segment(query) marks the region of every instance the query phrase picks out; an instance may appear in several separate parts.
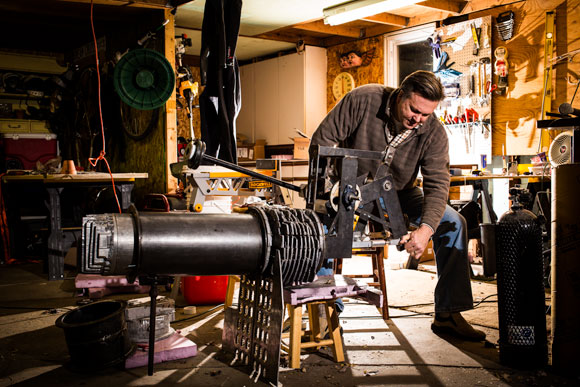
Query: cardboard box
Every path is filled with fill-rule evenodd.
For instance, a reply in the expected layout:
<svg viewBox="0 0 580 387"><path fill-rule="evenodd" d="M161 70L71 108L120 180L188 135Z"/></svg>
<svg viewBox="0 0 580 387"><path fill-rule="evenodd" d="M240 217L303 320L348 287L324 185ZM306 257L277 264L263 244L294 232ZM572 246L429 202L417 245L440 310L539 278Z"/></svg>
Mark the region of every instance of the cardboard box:
<svg viewBox="0 0 580 387"><path fill-rule="evenodd" d="M266 140L262 139L257 139L254 146L254 159L256 160L265 158L265 148Z"/></svg>
<svg viewBox="0 0 580 387"><path fill-rule="evenodd" d="M309 159L309 155L308 151L310 142L310 139L305 138L301 137L295 137L294 140L294 145L293 158L296 159L302 159L307 160Z"/></svg>
<svg viewBox="0 0 580 387"><path fill-rule="evenodd" d="M427 247L424 251L422 255L419 260L419 263L434 260L435 258L434 250L433 248L433 244L431 240L430 240Z"/></svg>
<svg viewBox="0 0 580 387"><path fill-rule="evenodd" d="M462 186L453 186L449 188L449 200L468 201L472 200L473 194L473 186L471 185L464 185Z"/></svg>
<svg viewBox="0 0 580 387"><path fill-rule="evenodd" d="M239 145L238 143L237 150L237 156L239 161L249 161L254 160L254 145Z"/></svg>

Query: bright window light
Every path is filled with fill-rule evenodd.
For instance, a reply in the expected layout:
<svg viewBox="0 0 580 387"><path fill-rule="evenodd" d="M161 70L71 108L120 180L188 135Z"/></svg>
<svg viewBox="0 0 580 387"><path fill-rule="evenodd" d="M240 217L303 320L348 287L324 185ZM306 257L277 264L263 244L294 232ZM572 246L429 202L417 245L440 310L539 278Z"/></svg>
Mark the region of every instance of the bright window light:
<svg viewBox="0 0 580 387"><path fill-rule="evenodd" d="M386 12L395 9L414 4L423 0L356 0L354 1L349 1L323 10L324 20L324 24L337 25L370 16Z"/></svg>

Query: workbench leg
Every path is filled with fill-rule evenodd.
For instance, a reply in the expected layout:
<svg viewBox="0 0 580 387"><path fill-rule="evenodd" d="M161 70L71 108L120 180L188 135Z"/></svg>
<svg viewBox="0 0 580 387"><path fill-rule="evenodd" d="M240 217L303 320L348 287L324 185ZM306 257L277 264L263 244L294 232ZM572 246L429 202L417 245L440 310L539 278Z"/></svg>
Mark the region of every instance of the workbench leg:
<svg viewBox="0 0 580 387"><path fill-rule="evenodd" d="M64 279L64 237L62 229L61 217L60 194L64 188L51 188L47 188L49 196L49 201L47 204L50 216L50 234L48 238L48 274L49 280L60 280Z"/></svg>

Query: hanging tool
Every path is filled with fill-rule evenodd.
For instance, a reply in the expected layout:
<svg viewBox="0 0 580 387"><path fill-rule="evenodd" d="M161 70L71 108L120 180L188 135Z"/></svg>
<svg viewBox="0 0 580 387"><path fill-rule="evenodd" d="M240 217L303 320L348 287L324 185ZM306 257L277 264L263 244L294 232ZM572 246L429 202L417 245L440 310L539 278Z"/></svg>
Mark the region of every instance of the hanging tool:
<svg viewBox="0 0 580 387"><path fill-rule="evenodd" d="M468 122L472 122L472 123L478 120L479 120L479 115L477 111L475 109L471 108L467 108L466 111L466 117Z"/></svg>
<svg viewBox="0 0 580 387"><path fill-rule="evenodd" d="M481 46L484 48L489 48L490 46L490 40L488 24L487 23L483 23L481 29L481 34L480 38L481 42Z"/></svg>
<svg viewBox="0 0 580 387"><path fill-rule="evenodd" d="M497 90L498 90L498 86L490 81L487 81L486 88L487 93L490 94Z"/></svg>
<svg viewBox="0 0 580 387"><path fill-rule="evenodd" d="M542 103L542 119L546 119L546 112L551 110L552 94L552 62L554 42L554 29L555 11L546 12L545 31L544 62L544 91Z"/></svg>
<svg viewBox="0 0 580 387"><path fill-rule="evenodd" d="M443 85L444 87L444 94L445 98L458 98L461 94L461 92L460 83L455 83L447 84L447 83Z"/></svg>
<svg viewBox="0 0 580 387"><path fill-rule="evenodd" d="M490 103L489 97L490 97L487 91L488 75L488 73L491 73L491 59L487 57L482 57L479 61L482 67L482 77L481 81L482 89L482 96L483 100L482 103L486 105Z"/></svg>
<svg viewBox="0 0 580 387"><path fill-rule="evenodd" d="M554 43L554 31L555 11L546 12L545 29L544 62L544 90L541 109L541 119L546 119L546 113L551 110L552 96L552 62ZM550 135L549 131L541 131L541 137L538 146L538 154L541 149L541 143L550 144Z"/></svg>
<svg viewBox="0 0 580 387"><path fill-rule="evenodd" d="M500 14L496 19L496 27L498 31L501 40L506 41L512 38L513 34L514 26L515 22L514 17L514 11L507 11Z"/></svg>
<svg viewBox="0 0 580 387"><path fill-rule="evenodd" d="M481 28L476 28L474 23L471 23L471 28L473 40L474 42L473 55L478 55L479 50L480 46L480 38Z"/></svg>
<svg viewBox="0 0 580 387"><path fill-rule="evenodd" d="M494 63L494 69L496 74L498 78L497 85L497 89L496 93L501 95L505 94L507 89L508 83L508 63L507 59L508 55L508 49L504 46L500 46L495 49L494 54L496 59Z"/></svg>
<svg viewBox="0 0 580 387"><path fill-rule="evenodd" d="M438 63L436 67L435 73L445 70L450 69L452 65L456 64L454 63L456 62L447 63L449 59L449 55L447 54L444 50L440 57Z"/></svg>
<svg viewBox="0 0 580 387"><path fill-rule="evenodd" d="M440 57L441 40L440 36L436 33L434 34L428 38L428 42L432 49L434 54L435 58L439 59Z"/></svg>
<svg viewBox="0 0 580 387"><path fill-rule="evenodd" d="M185 34L177 36L176 55L178 62L178 67L176 71L178 84L177 85L177 102L181 103L183 99L185 103L185 108L189 122L190 134L190 138L194 139L195 137L193 125L193 116L192 111L194 107L199 107L198 105L194 105L193 102L194 98L197 97L199 90L199 86L198 82L194 82L193 76L189 67L183 65L182 59L186 51L186 47L192 47L192 40Z"/></svg>
<svg viewBox="0 0 580 387"><path fill-rule="evenodd" d="M449 37L451 38L447 38L442 41L441 40L440 46L451 45L456 41L457 37Z"/></svg>

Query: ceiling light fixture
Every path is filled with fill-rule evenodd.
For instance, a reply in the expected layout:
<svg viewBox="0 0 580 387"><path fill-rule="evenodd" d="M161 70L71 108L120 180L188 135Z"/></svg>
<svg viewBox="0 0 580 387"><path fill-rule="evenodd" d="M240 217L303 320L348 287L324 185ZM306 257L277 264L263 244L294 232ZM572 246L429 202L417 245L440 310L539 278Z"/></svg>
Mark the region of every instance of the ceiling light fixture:
<svg viewBox="0 0 580 387"><path fill-rule="evenodd" d="M337 25L349 22L355 20L385 12L395 9L414 4L424 0L355 0L353 1L349 1L330 7L323 9L324 23L331 25Z"/></svg>

